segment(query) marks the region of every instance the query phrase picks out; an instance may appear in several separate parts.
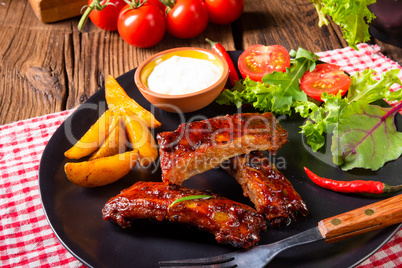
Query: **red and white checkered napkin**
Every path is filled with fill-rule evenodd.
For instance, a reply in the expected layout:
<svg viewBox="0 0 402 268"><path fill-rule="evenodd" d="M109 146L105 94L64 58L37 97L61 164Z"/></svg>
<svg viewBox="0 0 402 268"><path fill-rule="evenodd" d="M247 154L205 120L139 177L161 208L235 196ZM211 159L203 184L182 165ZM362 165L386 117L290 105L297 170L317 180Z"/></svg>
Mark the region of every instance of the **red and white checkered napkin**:
<svg viewBox="0 0 402 268"><path fill-rule="evenodd" d="M82 267L83 265L68 252L58 241L47 222L41 205L38 187L38 169L41 156L48 141L61 123L73 112L66 111L18 122L7 125L0 126L0 257L0 267ZM402 68L397 64L383 56L379 51L379 47L362 44L359 51L348 48L318 53L322 60L328 62L340 65L346 71L352 74L357 71L361 71L368 67L376 70L380 73L393 68ZM394 237L375 254L363 263L360 267L400 267L402 263L402 229Z"/></svg>
<svg viewBox="0 0 402 268"><path fill-rule="evenodd" d="M340 66L342 70L352 75L357 72L361 72L364 70L369 68L375 70L379 74L388 71L392 69L402 69L402 68L399 64L384 56L380 51L380 47L377 45L369 45L364 43L362 44L358 44L359 52L349 47L346 48L316 53L322 61L335 64ZM390 90L395 91L401 89L401 86L395 84ZM400 72L399 77L402 81L402 72ZM394 105L396 103L389 103Z"/></svg>
<svg viewBox="0 0 402 268"><path fill-rule="evenodd" d="M38 169L42 153L47 143L60 124L70 115L72 110L17 122L8 125L0 126L0 267L58 267L62 266L71 267L78 267L82 266L58 241L47 222L41 205L38 187Z"/></svg>

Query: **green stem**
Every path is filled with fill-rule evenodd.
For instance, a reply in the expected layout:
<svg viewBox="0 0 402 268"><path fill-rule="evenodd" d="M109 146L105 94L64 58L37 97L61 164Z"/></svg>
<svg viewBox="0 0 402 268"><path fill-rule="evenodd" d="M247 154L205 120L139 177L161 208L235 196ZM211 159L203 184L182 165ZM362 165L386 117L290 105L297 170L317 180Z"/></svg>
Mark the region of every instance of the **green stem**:
<svg viewBox="0 0 402 268"><path fill-rule="evenodd" d="M205 41L209 43L213 48L218 42L215 42L207 38L205 38Z"/></svg>
<svg viewBox="0 0 402 268"><path fill-rule="evenodd" d="M174 205L180 202L191 200L198 199L206 199L213 198L213 196L207 195L192 195L190 196L186 196L178 199L173 202L169 205L168 209L172 207Z"/></svg>
<svg viewBox="0 0 402 268"><path fill-rule="evenodd" d="M167 15L172 8L173 8L175 4L175 0L159 0L161 3L167 7L165 11L165 15Z"/></svg>
<svg viewBox="0 0 402 268"><path fill-rule="evenodd" d="M124 0L132 9L136 9L140 7L148 1L146 0Z"/></svg>
<svg viewBox="0 0 402 268"><path fill-rule="evenodd" d="M386 193L395 192L401 190L402 190L402 185L392 186L385 184L384 185L383 192Z"/></svg>
<svg viewBox="0 0 402 268"><path fill-rule="evenodd" d="M103 0L94 0L89 6L87 5L83 7L87 7L78 24L78 28L80 32L81 31L87 20L89 16L89 14L93 11L91 10L101 11L109 5L117 6L113 3L110 3L110 0L107 0L102 6L101 1Z"/></svg>
<svg viewBox="0 0 402 268"><path fill-rule="evenodd" d="M94 8L96 4L94 3L97 1L93 1L90 6L87 6L87 7L83 15L82 15L78 24L78 29L81 33L82 31L82 29L86 22L89 16L89 15Z"/></svg>

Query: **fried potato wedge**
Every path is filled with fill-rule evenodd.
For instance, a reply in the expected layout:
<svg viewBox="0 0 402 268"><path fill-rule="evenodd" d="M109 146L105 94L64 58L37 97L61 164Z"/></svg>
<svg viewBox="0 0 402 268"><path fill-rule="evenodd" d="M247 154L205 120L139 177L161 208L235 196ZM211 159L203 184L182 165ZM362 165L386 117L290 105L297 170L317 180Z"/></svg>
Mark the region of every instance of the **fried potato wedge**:
<svg viewBox="0 0 402 268"><path fill-rule="evenodd" d="M75 184L84 187L95 187L102 186L113 183L126 175L136 163L138 156L138 150L135 150L112 156L100 158L91 161L75 162L70 162L65 164L64 169L68 179Z"/></svg>
<svg viewBox="0 0 402 268"><path fill-rule="evenodd" d="M138 149L139 153L139 162L141 166L148 166L157 159L158 155L158 151L155 139L144 120L139 117L134 115L130 116L126 113L124 114L125 122L125 126L128 139L134 148Z"/></svg>
<svg viewBox="0 0 402 268"><path fill-rule="evenodd" d="M110 110L106 110L103 114L91 127L83 136L82 138L75 143L75 145L65 152L65 156L70 159L79 159L88 155L96 151L105 139L108 133L110 121L111 121L112 113Z"/></svg>
<svg viewBox="0 0 402 268"><path fill-rule="evenodd" d="M153 114L139 105L136 101L129 97L122 87L119 84L112 76L108 76L105 85L105 96L109 109L118 113L124 110L126 112L130 115L136 115L142 118L147 123L148 127L153 128L161 127L161 123L155 118Z"/></svg>
<svg viewBox="0 0 402 268"><path fill-rule="evenodd" d="M108 134L106 139L96 152L91 156L90 160L93 160L99 158L111 156L125 152L126 148L127 141L126 132L123 123L123 118L119 115L114 115L109 129Z"/></svg>

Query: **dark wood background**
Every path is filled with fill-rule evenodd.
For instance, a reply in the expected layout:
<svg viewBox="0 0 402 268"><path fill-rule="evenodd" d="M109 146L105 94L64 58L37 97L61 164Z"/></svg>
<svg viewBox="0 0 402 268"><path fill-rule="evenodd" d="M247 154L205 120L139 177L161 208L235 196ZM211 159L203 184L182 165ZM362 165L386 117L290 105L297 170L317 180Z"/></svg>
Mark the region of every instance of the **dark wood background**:
<svg viewBox="0 0 402 268"><path fill-rule="evenodd" d="M301 47L315 52L340 48L347 46L338 27L334 24L320 28L316 12L309 0L265 1L256 1L246 0L244 12L240 19L233 24L221 26L209 24L206 30L198 37L190 40L181 40L166 34L163 40L157 46L147 49L138 49L127 44L114 32L107 32L99 29L89 21L81 34L77 29L79 17L54 23L44 24L37 19L27 0L2 0L0 7L0 125L24 119L73 108L79 105L100 88L109 74L117 77L134 68L148 56L165 49L182 46L189 46L210 48L209 44L204 41L206 37L219 42L228 50L242 50L253 44L280 44L289 50ZM380 45L383 54L402 65L402 49L373 39L372 42Z"/></svg>

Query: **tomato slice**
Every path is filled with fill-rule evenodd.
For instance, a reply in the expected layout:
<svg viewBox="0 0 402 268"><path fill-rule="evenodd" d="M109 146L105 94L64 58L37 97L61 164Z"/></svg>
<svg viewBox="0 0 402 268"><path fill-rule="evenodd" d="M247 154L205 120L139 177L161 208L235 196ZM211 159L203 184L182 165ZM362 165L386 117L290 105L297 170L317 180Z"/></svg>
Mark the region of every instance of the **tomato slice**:
<svg viewBox="0 0 402 268"><path fill-rule="evenodd" d="M279 45L266 46L262 45L252 45L243 52L240 56L238 62L238 67L241 74L244 79L248 76L255 81L261 81L264 76L268 73L271 73L275 71L280 72L285 72L286 68L290 66L290 57L288 51L283 47Z"/></svg>
<svg viewBox="0 0 402 268"><path fill-rule="evenodd" d="M318 64L312 72L308 71L305 73L300 81L300 86L303 91L309 96L314 99L321 101L321 96L323 92L336 95L340 91L342 96L346 93L349 88L351 83L351 79L346 73L341 70L339 66L332 64L328 64Z"/></svg>

